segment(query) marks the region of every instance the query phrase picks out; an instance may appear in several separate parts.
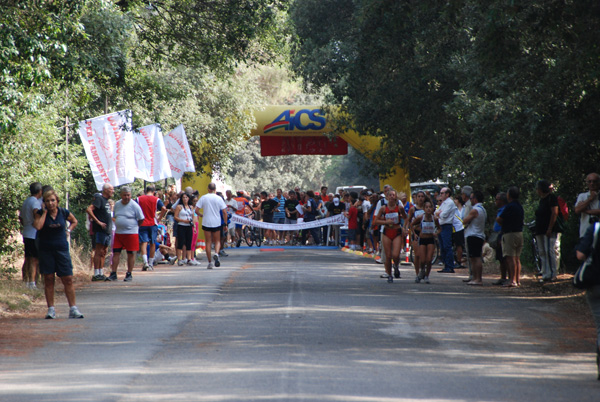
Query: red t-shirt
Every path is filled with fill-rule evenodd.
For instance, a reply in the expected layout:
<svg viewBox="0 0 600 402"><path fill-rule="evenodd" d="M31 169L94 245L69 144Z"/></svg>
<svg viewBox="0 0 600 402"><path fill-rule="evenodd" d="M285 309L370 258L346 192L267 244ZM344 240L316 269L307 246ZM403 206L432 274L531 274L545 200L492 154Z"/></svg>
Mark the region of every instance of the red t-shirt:
<svg viewBox="0 0 600 402"><path fill-rule="evenodd" d="M358 209L353 205L349 208L348 215L348 229L354 229L356 230L358 226L358 222L357 218L358 214Z"/></svg>
<svg viewBox="0 0 600 402"><path fill-rule="evenodd" d="M145 195L138 197L137 200L144 214L144 220L141 226L153 226L157 225L156 215L159 198L151 195Z"/></svg>

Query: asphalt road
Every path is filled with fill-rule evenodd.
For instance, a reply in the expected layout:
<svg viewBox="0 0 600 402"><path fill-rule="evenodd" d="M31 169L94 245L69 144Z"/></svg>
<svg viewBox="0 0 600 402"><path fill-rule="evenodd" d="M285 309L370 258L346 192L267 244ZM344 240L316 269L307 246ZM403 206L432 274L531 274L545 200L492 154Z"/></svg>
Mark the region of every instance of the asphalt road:
<svg viewBox="0 0 600 402"><path fill-rule="evenodd" d="M205 262L199 267L160 266L153 272L134 271L134 282L93 283L78 292L78 305L86 319L68 321L64 298L59 298L57 321L32 318L31 347L21 353L0 355L0 402L33 401L297 401L600 401L600 384L597 380L592 338L582 337L558 304L548 300L516 297L519 290L464 286L461 275L432 274L431 284L415 284L412 267L402 267L403 278L390 285L378 277L383 267L370 260L336 250L259 251L256 247L231 250L220 268L206 271Z"/></svg>

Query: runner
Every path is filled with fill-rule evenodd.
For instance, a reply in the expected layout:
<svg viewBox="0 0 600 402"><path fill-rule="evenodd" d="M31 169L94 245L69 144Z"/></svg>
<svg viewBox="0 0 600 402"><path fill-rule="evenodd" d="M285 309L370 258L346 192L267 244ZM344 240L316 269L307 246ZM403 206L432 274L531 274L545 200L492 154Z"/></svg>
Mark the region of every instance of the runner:
<svg viewBox="0 0 600 402"><path fill-rule="evenodd" d="M433 203L428 199L423 202L423 213L413 220L412 226L414 231L419 232L418 241L419 255L420 253L422 268L418 273L415 282L418 283L422 280L429 285L429 276L431 271L433 254L435 250L435 236L439 235L441 228L437 219L433 214L434 210Z"/></svg>
<svg viewBox="0 0 600 402"><path fill-rule="evenodd" d="M196 204L196 212L199 217L203 218L202 227L204 231L205 237L206 253L208 261L207 269L213 269L213 265L211 257L211 249L213 243L215 250L214 260L215 260L214 266L219 267L220 265L219 255L220 247L221 219L221 214L225 222L227 218L226 204L223 199L216 194L216 186L213 182L208 185L208 194L203 195ZM205 213L200 213L201 209Z"/></svg>
<svg viewBox="0 0 600 402"><path fill-rule="evenodd" d="M400 275L399 271L400 253L402 246L402 228L400 222L400 218L406 218L406 214L403 205L397 198L396 190L390 189L387 194L387 205L381 207L373 223L384 226L382 241L385 257L384 265L388 283L393 283L393 278L391 270L393 260L394 273L398 279Z"/></svg>

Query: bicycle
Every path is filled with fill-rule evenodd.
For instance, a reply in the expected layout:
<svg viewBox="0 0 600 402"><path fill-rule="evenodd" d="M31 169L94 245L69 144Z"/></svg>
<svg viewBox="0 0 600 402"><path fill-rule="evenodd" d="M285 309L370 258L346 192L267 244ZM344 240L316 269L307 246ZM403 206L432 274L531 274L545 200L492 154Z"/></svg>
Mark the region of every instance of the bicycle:
<svg viewBox="0 0 600 402"><path fill-rule="evenodd" d="M542 276L542 263L541 258L539 253L539 249L536 237L535 230L536 221L535 220L525 224L529 231L531 235L531 244L532 252L534 263L534 276Z"/></svg>
<svg viewBox="0 0 600 402"><path fill-rule="evenodd" d="M256 242L257 247L261 247L262 241L262 237L260 228L246 225L243 230L244 240L250 248Z"/></svg>

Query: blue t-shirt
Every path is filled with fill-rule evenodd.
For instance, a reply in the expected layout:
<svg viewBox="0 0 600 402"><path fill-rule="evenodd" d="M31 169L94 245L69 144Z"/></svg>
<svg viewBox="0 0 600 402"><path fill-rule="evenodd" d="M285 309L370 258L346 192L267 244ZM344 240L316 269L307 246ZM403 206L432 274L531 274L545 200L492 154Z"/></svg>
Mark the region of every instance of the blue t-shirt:
<svg viewBox="0 0 600 402"><path fill-rule="evenodd" d="M497 221L494 223L493 230L495 232L501 232L502 230L502 228L498 222ZM499 208L497 212L497 217L499 217L502 213L504 210L506 206L503 206Z"/></svg>

